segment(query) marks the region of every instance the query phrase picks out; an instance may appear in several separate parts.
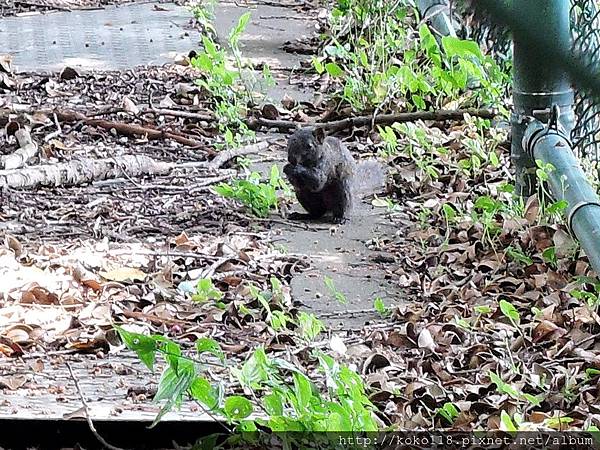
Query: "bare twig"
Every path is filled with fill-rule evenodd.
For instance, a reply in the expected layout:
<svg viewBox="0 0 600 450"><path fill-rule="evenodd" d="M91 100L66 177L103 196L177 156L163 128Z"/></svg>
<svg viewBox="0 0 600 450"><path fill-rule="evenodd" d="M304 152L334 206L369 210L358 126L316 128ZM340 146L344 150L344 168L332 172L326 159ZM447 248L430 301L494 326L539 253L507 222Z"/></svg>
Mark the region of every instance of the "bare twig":
<svg viewBox="0 0 600 450"><path fill-rule="evenodd" d="M67 361L66 365L69 371L71 377L76 387L78 394L83 405L86 419L91 432L102 445L110 450L125 450L113 445L108 443L97 431L90 416L90 410L89 405L86 400L83 393L78 380L75 375L71 366Z"/></svg>
<svg viewBox="0 0 600 450"><path fill-rule="evenodd" d="M220 152L209 162L204 161L196 162L182 163L177 166L183 168L208 168L214 170L221 168L225 163L234 158L245 155L256 153L267 148L271 143L267 141L257 142L246 146L228 150L224 150Z"/></svg>
<svg viewBox="0 0 600 450"><path fill-rule="evenodd" d="M157 108L152 105L151 104L150 108L142 108L140 113L153 113L159 115L170 116L175 117L186 118L201 121L205 121L210 122L215 120L214 115L197 113L188 111L171 109Z"/></svg>
<svg viewBox="0 0 600 450"><path fill-rule="evenodd" d="M225 164L225 163L234 158L237 157L250 154L257 153L262 150L267 148L270 142L264 141L234 149L222 151L217 154L208 164L209 168L215 170L219 168Z"/></svg>

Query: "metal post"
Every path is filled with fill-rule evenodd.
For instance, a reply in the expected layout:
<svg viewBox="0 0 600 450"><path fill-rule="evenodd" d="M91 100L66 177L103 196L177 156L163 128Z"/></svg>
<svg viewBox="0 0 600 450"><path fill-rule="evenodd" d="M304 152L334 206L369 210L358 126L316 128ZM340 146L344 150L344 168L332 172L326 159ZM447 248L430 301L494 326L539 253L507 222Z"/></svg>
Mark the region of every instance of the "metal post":
<svg viewBox="0 0 600 450"><path fill-rule="evenodd" d="M596 273L600 275L600 201L595 191L586 178L585 174L572 150L572 146L569 139L559 127L558 121L559 117L558 108L554 107L548 126L534 119L526 129L522 144L525 151L534 158L540 160L545 164L551 164L553 168L548 175L548 183L554 197L558 200L565 200L567 204L566 214L568 227L576 236Z"/></svg>
<svg viewBox="0 0 600 450"><path fill-rule="evenodd" d="M549 40L556 46L567 52L570 47L569 0L513 0L510 6L514 17L526 17L529 25L527 34L518 29L514 31L514 78L513 91L514 111L512 115L512 140L511 157L515 172L517 192L524 196L532 195L536 191L535 162L532 156L523 150L521 143L529 118L533 117L547 123L552 105L560 106L562 127L568 135L573 128L575 119L573 108L574 95L568 77L563 69L539 42ZM538 33L539 39L535 40L530 37Z"/></svg>

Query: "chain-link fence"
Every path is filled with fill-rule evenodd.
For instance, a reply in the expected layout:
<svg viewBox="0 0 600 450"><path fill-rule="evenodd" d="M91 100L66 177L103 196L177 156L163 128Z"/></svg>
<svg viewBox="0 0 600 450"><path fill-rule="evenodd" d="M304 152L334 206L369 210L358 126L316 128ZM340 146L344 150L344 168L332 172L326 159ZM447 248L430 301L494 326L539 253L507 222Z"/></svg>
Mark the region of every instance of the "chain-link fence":
<svg viewBox="0 0 600 450"><path fill-rule="evenodd" d="M493 18L478 9L476 0L432 0L432 4L444 5L453 17L453 23L460 24L457 32L461 37L475 40L486 50L501 62L511 58L511 38L507 29L496 25ZM597 73L600 77L600 9L597 0L570 0L570 15L573 51L584 61L590 73ZM577 118L571 137L575 148L580 156L588 159L600 168L600 93L593 93L580 88L575 80L574 85L576 98L575 107L575 113Z"/></svg>
<svg viewBox="0 0 600 450"><path fill-rule="evenodd" d="M571 0L571 25L573 41L573 48L587 65L589 70L599 74L600 50L600 13L596 0ZM572 139L581 156L593 159L595 163L599 163L600 155L600 96L576 87L576 99L575 110L577 121L572 133Z"/></svg>

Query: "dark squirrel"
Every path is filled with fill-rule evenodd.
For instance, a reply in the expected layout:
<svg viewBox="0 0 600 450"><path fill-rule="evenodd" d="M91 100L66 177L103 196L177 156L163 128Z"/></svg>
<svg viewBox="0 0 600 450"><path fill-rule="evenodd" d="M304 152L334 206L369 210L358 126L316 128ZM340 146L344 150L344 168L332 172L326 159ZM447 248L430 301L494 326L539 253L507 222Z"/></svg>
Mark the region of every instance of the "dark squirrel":
<svg viewBox="0 0 600 450"><path fill-rule="evenodd" d="M291 214L290 219L317 219L331 212L332 223L344 223L349 217L355 198L375 192L384 186L385 178L382 165L376 161L356 162L347 148L339 139L330 136L326 137L322 128L304 128L296 131L288 140L288 161L283 170L294 189L298 200L309 214Z"/></svg>

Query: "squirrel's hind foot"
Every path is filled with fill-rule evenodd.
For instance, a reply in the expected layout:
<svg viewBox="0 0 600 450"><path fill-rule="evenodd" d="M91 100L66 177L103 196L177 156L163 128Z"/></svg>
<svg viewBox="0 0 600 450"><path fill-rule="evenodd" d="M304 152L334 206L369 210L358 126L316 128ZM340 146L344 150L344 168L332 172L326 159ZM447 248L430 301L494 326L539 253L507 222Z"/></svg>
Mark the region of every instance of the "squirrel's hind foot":
<svg viewBox="0 0 600 450"><path fill-rule="evenodd" d="M349 220L349 219L345 217L333 217L331 221L331 223L336 224L344 224L350 221Z"/></svg>

